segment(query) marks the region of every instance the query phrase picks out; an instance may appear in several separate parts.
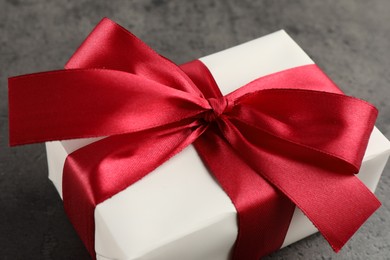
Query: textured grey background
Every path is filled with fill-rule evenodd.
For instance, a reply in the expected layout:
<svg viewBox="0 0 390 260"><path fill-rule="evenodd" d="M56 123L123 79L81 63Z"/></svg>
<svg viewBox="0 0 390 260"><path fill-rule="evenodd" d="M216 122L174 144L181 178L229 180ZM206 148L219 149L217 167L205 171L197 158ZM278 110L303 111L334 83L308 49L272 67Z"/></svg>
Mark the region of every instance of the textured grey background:
<svg viewBox="0 0 390 260"><path fill-rule="evenodd" d="M65 216L60 199L47 177L46 158L43 145L32 145L14 148L8 148L7 103L7 76L61 68L73 52L102 17L107 16L129 29L162 54L179 63L209 54L284 28L347 94L360 97L374 103L381 111L376 125L390 138L390 72L390 0L356 1L289 1L285 0L253 1L246 0L240 1L165 1L161 0L133 1L110 1L82 0L78 1L20 0L0 0L0 187L0 259L88 259L88 255ZM315 235L275 253L265 259L390 259L390 167L387 166L376 193L384 204L358 232L339 254L334 254L321 236Z"/></svg>

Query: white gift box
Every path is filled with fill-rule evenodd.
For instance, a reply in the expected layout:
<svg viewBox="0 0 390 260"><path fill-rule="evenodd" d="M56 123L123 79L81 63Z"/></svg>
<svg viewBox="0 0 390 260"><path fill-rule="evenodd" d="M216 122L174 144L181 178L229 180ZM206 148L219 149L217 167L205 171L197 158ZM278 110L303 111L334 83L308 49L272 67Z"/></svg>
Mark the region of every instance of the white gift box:
<svg viewBox="0 0 390 260"><path fill-rule="evenodd" d="M100 204L95 208L95 245L97 259L147 259L170 260L174 259L223 260L228 259L237 236L236 210L229 198L206 169L192 145L183 151L133 185ZM224 95L259 77L302 65L313 64L312 60L303 51L283 30L274 33L200 59L210 70ZM358 176L370 190L374 192L390 152L390 142L382 135L378 129L374 128ZM46 143L49 171L49 177L62 195L62 171L66 156L73 151L100 138L90 138ZM316 229L300 210L296 209L283 246L286 246L316 232Z"/></svg>

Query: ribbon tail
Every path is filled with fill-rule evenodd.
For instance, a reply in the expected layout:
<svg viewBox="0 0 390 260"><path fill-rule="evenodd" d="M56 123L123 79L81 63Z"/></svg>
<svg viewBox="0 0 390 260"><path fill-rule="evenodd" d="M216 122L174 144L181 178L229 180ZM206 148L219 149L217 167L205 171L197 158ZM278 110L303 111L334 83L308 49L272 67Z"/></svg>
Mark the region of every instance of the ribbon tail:
<svg viewBox="0 0 390 260"><path fill-rule="evenodd" d="M251 168L247 164L240 156L217 132L219 131L214 125L196 140L194 144L201 158L216 178L233 203L238 213L238 235L232 255L233 259L238 260L245 259L252 260L256 260L280 248L283 242L293 214L295 206L291 201L261 177Z"/></svg>
<svg viewBox="0 0 390 260"><path fill-rule="evenodd" d="M337 160L330 158L322 157L322 164L318 165L319 158L317 153L305 147L284 141L272 135L260 131L242 123L236 122L232 124L228 119L220 122L225 130L224 134L237 151L245 158L246 162L270 183L288 197L292 202L298 206L313 223L327 240L335 251L339 251L342 247L375 210L379 207L380 203L375 196L366 186L351 173L347 171L351 167L346 167ZM256 135L251 135L247 132L256 132Z"/></svg>
<svg viewBox="0 0 390 260"><path fill-rule="evenodd" d="M91 256L95 257L94 240L95 229L94 216L94 208L100 203L120 192L141 179L170 158L182 150L191 143L204 131L205 127L200 126L194 129L190 127L174 129L162 129L123 135L112 136L101 140L79 149L69 155L66 160L63 172L63 197L65 210L71 222L82 240L86 246Z"/></svg>

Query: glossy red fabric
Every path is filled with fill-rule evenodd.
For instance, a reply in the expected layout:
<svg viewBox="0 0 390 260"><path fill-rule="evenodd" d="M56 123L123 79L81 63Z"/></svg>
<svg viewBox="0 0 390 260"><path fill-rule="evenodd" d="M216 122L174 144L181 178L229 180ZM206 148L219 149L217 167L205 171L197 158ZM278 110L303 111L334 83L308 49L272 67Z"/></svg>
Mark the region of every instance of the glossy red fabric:
<svg viewBox="0 0 390 260"><path fill-rule="evenodd" d="M373 106L361 100L343 95L316 65L308 65L280 72L258 79L223 97L211 74L199 60L179 67L156 53L132 34L108 19L103 19L69 61L65 70L9 78L10 145L56 140L102 136L108 137L69 154L64 167L63 182L63 196L65 208L70 219L89 251L94 257L94 207L140 179L192 143L207 166L231 199L237 209L239 232L232 255L233 259L257 259L279 248L283 241L296 205L307 215L337 252L379 205L379 201L354 175L359 169L377 113Z"/></svg>

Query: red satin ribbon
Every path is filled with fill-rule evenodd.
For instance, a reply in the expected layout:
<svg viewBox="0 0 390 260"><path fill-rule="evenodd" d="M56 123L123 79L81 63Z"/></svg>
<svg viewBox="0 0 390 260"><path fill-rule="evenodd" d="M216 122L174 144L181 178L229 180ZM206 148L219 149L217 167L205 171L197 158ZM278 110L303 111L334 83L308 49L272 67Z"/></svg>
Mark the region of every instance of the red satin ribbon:
<svg viewBox="0 0 390 260"><path fill-rule="evenodd" d="M200 61L193 61L179 67L156 53L133 35L108 19L103 19L68 62L65 70L9 78L10 145L27 143L101 136L109 137L72 152L66 160L63 177L63 196L65 208L70 219L92 256L94 256L94 210L95 206L131 185L192 143L205 163L237 208L239 232L232 255L233 259L257 259L279 248L283 242L296 204L304 212L337 252L370 215L380 206L380 202L354 175L359 169L377 113L373 106L361 100L343 95L328 77L315 65L302 66L260 78L225 96L221 94L211 74Z"/></svg>

